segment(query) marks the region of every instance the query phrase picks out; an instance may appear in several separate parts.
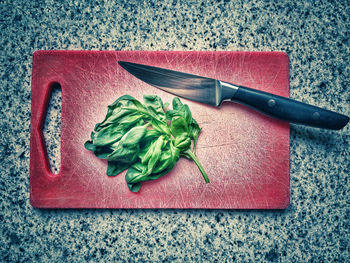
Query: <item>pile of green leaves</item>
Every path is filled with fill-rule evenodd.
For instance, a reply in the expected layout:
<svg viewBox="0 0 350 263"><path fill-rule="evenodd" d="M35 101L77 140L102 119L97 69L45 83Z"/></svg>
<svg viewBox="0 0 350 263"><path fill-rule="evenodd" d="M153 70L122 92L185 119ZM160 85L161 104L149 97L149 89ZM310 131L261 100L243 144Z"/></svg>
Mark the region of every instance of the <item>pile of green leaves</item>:
<svg viewBox="0 0 350 263"><path fill-rule="evenodd" d="M191 159L195 162L204 178L206 183L210 183L206 173L196 157L195 152L195 148L201 129L193 118L190 109L186 104L182 104L179 98L175 97L172 103L173 109L165 110L169 105L163 104L161 98L155 95L144 95L143 100L144 104L129 95L124 95L116 100L113 104L109 105L106 117L102 122L97 124L91 134L91 140L85 143L85 148L91 151L99 158L108 160L107 176L115 176L127 169L126 178L127 185L132 192L138 192L143 181L154 180L170 172L173 168L181 156Z"/></svg>

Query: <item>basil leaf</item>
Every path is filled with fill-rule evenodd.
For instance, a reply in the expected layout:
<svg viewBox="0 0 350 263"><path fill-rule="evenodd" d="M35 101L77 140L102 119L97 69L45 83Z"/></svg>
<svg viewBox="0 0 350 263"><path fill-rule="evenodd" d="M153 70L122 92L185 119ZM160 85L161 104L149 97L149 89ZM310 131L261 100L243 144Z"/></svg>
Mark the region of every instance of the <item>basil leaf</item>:
<svg viewBox="0 0 350 263"><path fill-rule="evenodd" d="M169 120L170 120L176 116L180 116L179 112L176 110L169 110L167 111L166 112L166 119Z"/></svg>
<svg viewBox="0 0 350 263"><path fill-rule="evenodd" d="M86 149L94 152L96 150L96 146L94 145L92 141L86 141L84 145L84 146Z"/></svg>
<svg viewBox="0 0 350 263"><path fill-rule="evenodd" d="M163 122L156 119L152 119L151 121L152 125L153 128L159 132L163 134L171 135L170 131L169 127L166 122Z"/></svg>
<svg viewBox="0 0 350 263"><path fill-rule="evenodd" d="M151 157L156 146L155 142L156 142L156 140L149 145L147 146L149 147L145 147L144 151L140 153L139 158L140 156L141 162L143 165L147 164L147 163Z"/></svg>
<svg viewBox="0 0 350 263"><path fill-rule="evenodd" d="M118 124L114 124L103 128L98 132L94 134L93 143L96 146L105 146L113 143L121 138L124 134L125 130L123 128L125 127L118 127Z"/></svg>
<svg viewBox="0 0 350 263"><path fill-rule="evenodd" d="M143 97L144 103L149 112L150 111L161 120L165 120L165 115L163 102L162 102L161 98L155 95L144 95Z"/></svg>
<svg viewBox="0 0 350 263"><path fill-rule="evenodd" d="M152 129L151 130L147 130L142 140L143 143L147 143L149 144L151 140L153 140L161 135L162 133L161 134L158 130Z"/></svg>
<svg viewBox="0 0 350 263"><path fill-rule="evenodd" d="M108 147L97 147L96 151L94 153L98 158L103 159L107 159L108 155L113 151Z"/></svg>
<svg viewBox="0 0 350 263"><path fill-rule="evenodd" d="M98 131L102 128L100 123L97 123L94 128L94 131Z"/></svg>
<svg viewBox="0 0 350 263"><path fill-rule="evenodd" d="M135 161L138 155L139 149L140 151L139 142L145 134L146 130L145 126L140 126L142 127L135 127L128 131L114 147L113 145L113 152L107 156L107 160L114 161L119 161L125 163L131 163Z"/></svg>
<svg viewBox="0 0 350 263"><path fill-rule="evenodd" d="M186 136L188 133L188 125L183 117L177 116L171 120L171 124L170 129L173 136L176 137L181 136L185 134Z"/></svg>
<svg viewBox="0 0 350 263"><path fill-rule="evenodd" d="M135 163L137 164L132 165L128 170L125 178L127 183L133 184L148 180L147 179L147 176L143 174L142 170L145 168L139 163Z"/></svg>
<svg viewBox="0 0 350 263"><path fill-rule="evenodd" d="M113 104L108 106L108 111L106 116L104 120L100 125L101 126L105 126L109 124L117 122L120 118L132 113L135 113L135 111L144 111L145 109L141 103L137 100L131 96L127 95L125 95L116 100Z"/></svg>
<svg viewBox="0 0 350 263"><path fill-rule="evenodd" d="M187 123L191 123L192 119L192 115L190 110L187 104L185 104L181 106L178 110L179 114L184 118Z"/></svg>
<svg viewBox="0 0 350 263"><path fill-rule="evenodd" d="M171 165L164 170L158 173L154 173L148 176L149 181L150 180L154 180L158 179L163 176L169 173L174 167L174 165Z"/></svg>
<svg viewBox="0 0 350 263"><path fill-rule="evenodd" d="M174 97L172 103L173 108L174 110L178 110L180 107L181 106L183 105L179 98L178 97Z"/></svg>
<svg viewBox="0 0 350 263"><path fill-rule="evenodd" d="M84 145L86 149L90 150L91 151L98 157L102 159L106 159L107 157L112 151L109 147L100 147L96 146L91 142L93 141L86 141Z"/></svg>
<svg viewBox="0 0 350 263"><path fill-rule="evenodd" d="M136 161L137 155L139 151L139 149L138 145L134 147L123 147L123 145L119 144L119 147L114 150L113 152L108 155L106 159L110 161L116 161L124 163L132 163Z"/></svg>
<svg viewBox="0 0 350 263"><path fill-rule="evenodd" d="M140 141L146 133L146 127L144 126L138 126L140 127L135 127L133 128L124 135L121 140L120 143L122 143L124 147L131 147L139 144Z"/></svg>
<svg viewBox="0 0 350 263"><path fill-rule="evenodd" d="M173 157L170 150L162 152L161 156L158 162L156 167L153 168L152 173L152 174L156 174L162 171L168 167L175 164Z"/></svg>
<svg viewBox="0 0 350 263"><path fill-rule="evenodd" d="M108 161L107 174L107 176L115 176L117 175L128 168L129 168L130 164L126 163L117 162L113 161Z"/></svg>
<svg viewBox="0 0 350 263"><path fill-rule="evenodd" d="M161 148L163 144L163 136L160 136L154 144L154 147L152 148L152 152L147 164L147 168L143 170L143 174L147 175L151 174L154 167L157 163L161 156L162 150Z"/></svg>
<svg viewBox="0 0 350 263"><path fill-rule="evenodd" d="M134 99L132 96L128 95L125 95L120 97L110 105L108 105L107 109L107 113L103 122L101 123L104 123L108 118L114 114L115 114L122 109L122 106L127 104Z"/></svg>
<svg viewBox="0 0 350 263"><path fill-rule="evenodd" d="M137 178L141 176L142 176L142 165L141 165L138 163L135 164L129 168L125 176L125 179L128 187L131 192L137 192L139 191L141 187L141 183L139 182L132 182Z"/></svg>
<svg viewBox="0 0 350 263"><path fill-rule="evenodd" d="M137 192L139 191L141 187L141 183L127 183L127 185L131 192Z"/></svg>
<svg viewBox="0 0 350 263"><path fill-rule="evenodd" d="M181 150L186 150L190 148L191 144L191 140L187 135L183 135L183 136L176 137L176 138L174 142L174 146L180 149Z"/></svg>
<svg viewBox="0 0 350 263"><path fill-rule="evenodd" d="M189 131L191 139L193 139L194 143L193 144L193 150L194 152L197 144L197 142L198 138L201 131L201 129L198 124L193 118L192 121L190 125Z"/></svg>

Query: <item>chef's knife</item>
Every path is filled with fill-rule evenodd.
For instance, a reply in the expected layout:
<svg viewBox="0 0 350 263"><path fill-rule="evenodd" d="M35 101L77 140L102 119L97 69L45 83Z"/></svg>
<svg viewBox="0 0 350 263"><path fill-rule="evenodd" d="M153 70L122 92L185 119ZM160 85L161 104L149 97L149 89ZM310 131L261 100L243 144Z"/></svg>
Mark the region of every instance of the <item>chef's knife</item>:
<svg viewBox="0 0 350 263"><path fill-rule="evenodd" d="M222 102L227 100L246 105L260 112L284 121L316 127L336 130L341 129L348 123L350 117L324 109L287 98L246 87L214 79L162 68L122 61L118 63L130 73L136 77L147 83L177 96L207 104L214 106L220 106Z"/></svg>

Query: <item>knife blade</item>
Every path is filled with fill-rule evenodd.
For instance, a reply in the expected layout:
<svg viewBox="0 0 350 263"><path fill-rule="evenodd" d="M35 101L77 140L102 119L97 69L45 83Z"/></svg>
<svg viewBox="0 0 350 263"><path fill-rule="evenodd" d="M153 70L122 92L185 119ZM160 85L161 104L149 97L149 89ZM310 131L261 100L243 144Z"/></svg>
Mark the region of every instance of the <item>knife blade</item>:
<svg viewBox="0 0 350 263"><path fill-rule="evenodd" d="M123 61L117 61L121 66L130 73L139 79L162 90L183 98L215 106L220 106L223 101L230 101L242 104L262 113L287 122L321 128L337 130L342 129L349 121L349 117L342 114L291 99L262 91L214 79L182 72L146 65Z"/></svg>

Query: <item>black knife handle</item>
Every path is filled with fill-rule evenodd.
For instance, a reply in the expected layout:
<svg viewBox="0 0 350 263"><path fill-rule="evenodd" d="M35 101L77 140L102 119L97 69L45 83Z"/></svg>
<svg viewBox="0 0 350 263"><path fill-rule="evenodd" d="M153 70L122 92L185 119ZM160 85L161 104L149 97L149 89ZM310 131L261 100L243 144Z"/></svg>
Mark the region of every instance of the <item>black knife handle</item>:
<svg viewBox="0 0 350 263"><path fill-rule="evenodd" d="M349 117L341 114L324 109L287 98L256 90L241 86L240 85L231 100L243 104L263 113L281 120L293 123L306 125L321 128L337 130L341 129L349 122Z"/></svg>

